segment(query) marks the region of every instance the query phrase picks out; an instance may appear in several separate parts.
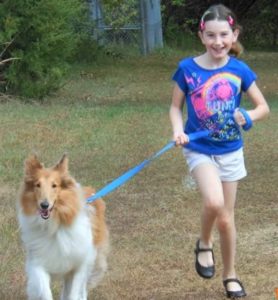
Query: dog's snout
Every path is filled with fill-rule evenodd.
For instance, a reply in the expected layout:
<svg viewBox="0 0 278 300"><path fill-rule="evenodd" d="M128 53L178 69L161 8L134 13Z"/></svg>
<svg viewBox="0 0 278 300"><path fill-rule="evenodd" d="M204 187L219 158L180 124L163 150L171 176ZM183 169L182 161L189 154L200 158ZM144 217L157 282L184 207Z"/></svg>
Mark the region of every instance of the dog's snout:
<svg viewBox="0 0 278 300"><path fill-rule="evenodd" d="M42 209L48 209L49 205L48 201L46 200L44 200L40 205Z"/></svg>

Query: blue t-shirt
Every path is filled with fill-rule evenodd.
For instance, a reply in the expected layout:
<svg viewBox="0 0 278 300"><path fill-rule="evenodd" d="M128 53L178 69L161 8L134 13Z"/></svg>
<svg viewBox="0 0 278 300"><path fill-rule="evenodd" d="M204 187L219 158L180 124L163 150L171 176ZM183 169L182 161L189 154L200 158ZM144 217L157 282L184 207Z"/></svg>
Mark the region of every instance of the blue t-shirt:
<svg viewBox="0 0 278 300"><path fill-rule="evenodd" d="M194 58L190 57L180 61L179 66L173 76L173 80L177 83L186 96L187 114L187 120L185 126L185 132L188 134L203 130L208 130L212 133L208 137L202 138L195 141L191 141L186 147L198 152L212 155L225 154L237 150L242 147L243 143L239 126L235 123L233 116L234 110L240 106L242 91L246 92L252 83L256 80L257 76L244 62L233 57L230 57L226 65L217 69L204 69L195 62Z"/></svg>

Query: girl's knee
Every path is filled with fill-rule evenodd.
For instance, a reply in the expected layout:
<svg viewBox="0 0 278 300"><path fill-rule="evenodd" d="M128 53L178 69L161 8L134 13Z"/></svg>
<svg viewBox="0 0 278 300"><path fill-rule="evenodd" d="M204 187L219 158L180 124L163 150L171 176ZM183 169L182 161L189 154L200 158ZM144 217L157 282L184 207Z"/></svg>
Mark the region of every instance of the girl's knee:
<svg viewBox="0 0 278 300"><path fill-rule="evenodd" d="M208 196L204 201L204 209L206 212L218 215L223 209L224 207L224 201L223 197L217 196Z"/></svg>
<svg viewBox="0 0 278 300"><path fill-rule="evenodd" d="M217 218L216 225L220 233L221 232L226 232L226 231L231 229L234 225L234 219L233 214L224 213Z"/></svg>

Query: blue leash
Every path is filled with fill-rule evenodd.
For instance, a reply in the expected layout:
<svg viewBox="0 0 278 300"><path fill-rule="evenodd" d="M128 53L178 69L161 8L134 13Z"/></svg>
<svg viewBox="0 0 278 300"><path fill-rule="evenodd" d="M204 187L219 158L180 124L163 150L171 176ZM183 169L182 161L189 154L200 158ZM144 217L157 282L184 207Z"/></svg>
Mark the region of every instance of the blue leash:
<svg viewBox="0 0 278 300"><path fill-rule="evenodd" d="M103 197L109 193L122 185L143 169L146 166L152 162L152 161L160 156L169 150L174 147L175 143L174 141L171 141L160 150L149 158L145 160L141 163L123 174L104 187L95 194L87 198L87 203L91 203L99 198ZM209 135L211 133L207 130L203 130L205 131L201 131L193 133L188 135L189 136L189 140L192 141Z"/></svg>
<svg viewBox="0 0 278 300"><path fill-rule="evenodd" d="M149 158L145 160L141 163L123 174L101 189L95 194L87 198L87 203L91 203L99 198L103 197L114 190L122 185L143 169L143 168L149 164L154 160L175 146L175 141L171 141L160 150ZM210 132L208 129L203 131L199 131L188 135L190 141L196 140L204 137L209 136ZM247 123L242 127L245 131L249 130L252 126L252 121L249 116L247 112L242 108L240 108L240 111L243 115Z"/></svg>

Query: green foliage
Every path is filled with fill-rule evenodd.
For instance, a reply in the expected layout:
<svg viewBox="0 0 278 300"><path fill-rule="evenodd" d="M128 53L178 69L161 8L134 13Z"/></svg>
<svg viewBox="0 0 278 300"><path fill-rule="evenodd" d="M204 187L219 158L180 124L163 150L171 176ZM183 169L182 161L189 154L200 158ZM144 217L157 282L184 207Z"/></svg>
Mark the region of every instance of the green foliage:
<svg viewBox="0 0 278 300"><path fill-rule="evenodd" d="M137 22L138 16L138 0L104 0L102 1L105 14L104 18L105 24L107 24L116 29L123 26L127 24L133 24Z"/></svg>
<svg viewBox="0 0 278 300"><path fill-rule="evenodd" d="M241 39L243 41L243 45L250 49L262 49L277 50L278 46L278 1L274 0L256 0L234 1L222 0L221 3L232 9L238 18L240 24L243 28L243 33ZM186 0L188 1L180 0L169 1L167 0L161 0L162 12L163 28L167 42L173 42L174 46L182 44L184 42L176 41L172 38L176 33L180 41L179 35L183 32L189 38L196 34L198 30L198 24L201 17L205 10L212 4L217 2L213 1L199 0L201 1ZM191 45L186 43L186 49L190 49Z"/></svg>
<svg viewBox="0 0 278 300"><path fill-rule="evenodd" d="M261 49L278 50L278 1L269 1L265 0L260 2L256 6L249 10L246 19L242 20L243 30L243 41L249 48L251 47L254 49Z"/></svg>
<svg viewBox="0 0 278 300"><path fill-rule="evenodd" d="M4 92L15 93L29 97L42 97L60 86L63 77L67 71L69 61L73 56L82 37L80 26L85 23L88 10L80 0L23 0L19 1L9 0L0 3L0 49L2 65L1 74L2 83L1 87Z"/></svg>
<svg viewBox="0 0 278 300"><path fill-rule="evenodd" d="M172 0L172 5L179 6L184 6L185 5L184 0Z"/></svg>
<svg viewBox="0 0 278 300"><path fill-rule="evenodd" d="M185 23L183 27L179 26L171 17L168 21L167 26L164 30L164 40L167 45L173 47L173 48L191 50L195 49L199 49L201 44L196 32L192 32L188 27L186 23ZM185 20L185 22L189 22L191 20Z"/></svg>

